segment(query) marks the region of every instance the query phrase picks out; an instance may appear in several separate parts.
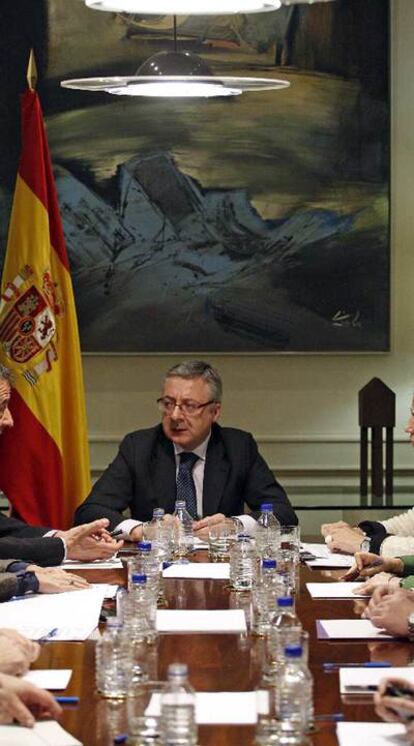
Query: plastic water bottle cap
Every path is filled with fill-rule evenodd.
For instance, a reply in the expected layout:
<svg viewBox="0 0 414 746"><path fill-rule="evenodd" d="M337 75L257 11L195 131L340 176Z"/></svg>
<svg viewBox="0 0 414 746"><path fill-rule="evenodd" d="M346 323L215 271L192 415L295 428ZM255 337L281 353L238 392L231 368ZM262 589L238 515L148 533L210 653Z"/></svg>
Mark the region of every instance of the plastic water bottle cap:
<svg viewBox="0 0 414 746"><path fill-rule="evenodd" d="M270 503L263 503L260 508L261 510L261 512L273 512L273 505Z"/></svg>
<svg viewBox="0 0 414 746"><path fill-rule="evenodd" d="M164 516L165 514L165 510L162 508L157 508L153 510L153 516L156 517Z"/></svg>
<svg viewBox="0 0 414 746"><path fill-rule="evenodd" d="M186 502L183 500L177 500L175 503L175 509L186 507Z"/></svg>
<svg viewBox="0 0 414 746"><path fill-rule="evenodd" d="M291 658L300 658L302 655L302 648L300 645L296 645L290 644L292 645L287 645L284 649L284 653L286 657Z"/></svg>
<svg viewBox="0 0 414 746"><path fill-rule="evenodd" d="M140 551L145 552L150 552L152 547L151 542L147 541L140 541L142 542L138 542L137 547Z"/></svg>
<svg viewBox="0 0 414 746"><path fill-rule="evenodd" d="M277 605L280 607L292 607L293 605L293 598L291 597L279 597L277 600Z"/></svg>
<svg viewBox="0 0 414 746"><path fill-rule="evenodd" d="M168 666L168 670L167 673L169 679L176 676L187 676L188 672L188 668L187 664L179 663L173 663Z"/></svg>
<svg viewBox="0 0 414 746"><path fill-rule="evenodd" d="M144 584L146 584L147 580L147 576L144 574L134 573L131 578L133 584L139 585Z"/></svg>
<svg viewBox="0 0 414 746"><path fill-rule="evenodd" d="M262 568L265 569L275 569L277 565L277 563L275 559L274 559L267 558L262 560Z"/></svg>

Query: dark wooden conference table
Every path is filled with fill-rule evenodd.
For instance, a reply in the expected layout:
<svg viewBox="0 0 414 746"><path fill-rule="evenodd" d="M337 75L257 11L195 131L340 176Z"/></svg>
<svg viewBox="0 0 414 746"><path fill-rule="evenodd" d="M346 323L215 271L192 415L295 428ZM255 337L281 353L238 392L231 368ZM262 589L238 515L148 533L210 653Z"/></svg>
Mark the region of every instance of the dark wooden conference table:
<svg viewBox="0 0 414 746"><path fill-rule="evenodd" d="M310 666L314 679L316 715L343 713L345 720L378 720L370 696L355 696L344 698L339 695L338 672L325 673L322 666L323 662L349 662L390 661L392 665L409 665L412 655L412 645L408 642L372 643L317 641L315 620L319 618L353 618L361 606L361 601L313 601L306 589L306 582L328 581L339 575L339 571L312 571L301 565L296 605L298 615L304 628L310 632ZM197 691L244 691L255 689L260 681L264 647L263 639L239 634L162 634L151 652L153 670L161 680L165 680L167 666L172 662L184 662L188 664L190 681ZM125 703L105 701L95 692L95 642L89 641L83 642L50 642L43 645L41 655L34 668L73 668L73 675L65 694L78 695L79 705L65 705L60 724L87 746L112 746L115 736L127 732ZM240 594L230 591L227 581L209 580L165 580L168 608L211 609L243 608L248 601L247 594ZM249 746L254 743L254 730L252 726L199 726L199 746ZM335 723L327 721L318 723L318 728L310 739L315 746L336 746ZM80 573L92 582L126 583L126 568L122 571L84 571ZM207 552L196 552L196 560L207 561Z"/></svg>

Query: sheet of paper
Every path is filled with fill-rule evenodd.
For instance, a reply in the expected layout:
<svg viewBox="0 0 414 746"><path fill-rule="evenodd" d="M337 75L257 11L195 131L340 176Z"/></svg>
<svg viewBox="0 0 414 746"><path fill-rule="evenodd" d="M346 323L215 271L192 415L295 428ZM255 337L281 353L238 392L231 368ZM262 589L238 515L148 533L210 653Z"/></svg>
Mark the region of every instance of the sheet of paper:
<svg viewBox="0 0 414 746"><path fill-rule="evenodd" d="M405 726L401 724L376 722L341 722L337 724L337 735L339 746L373 746L397 746L401 745L407 746L407 742L404 737L405 731Z"/></svg>
<svg viewBox="0 0 414 746"><path fill-rule="evenodd" d="M353 557L348 555L343 555L334 553L330 553L328 557L321 558L313 560L306 561L306 565L311 568L347 568L351 567L354 563Z"/></svg>
<svg viewBox="0 0 414 746"><path fill-rule="evenodd" d="M336 619L330 620L325 619L321 620L317 620L318 639L388 639L386 640L394 639L392 635L388 635L384 630L376 627L367 619Z"/></svg>
<svg viewBox="0 0 414 746"><path fill-rule="evenodd" d="M379 683L383 678L394 677L406 679L414 685L414 668L410 667L368 668L357 667L355 668L340 668L339 672L340 690L341 694L348 694L370 692L369 687L377 687Z"/></svg>
<svg viewBox="0 0 414 746"><path fill-rule="evenodd" d="M72 674L72 669L38 669L29 671L22 677L26 680L41 688L51 690L66 690Z"/></svg>
<svg viewBox="0 0 414 746"><path fill-rule="evenodd" d="M82 746L82 743L66 731L55 721L36 722L33 728L26 728L22 726L14 725L0 725L0 746Z"/></svg>
<svg viewBox="0 0 414 746"><path fill-rule="evenodd" d="M312 598L319 599L346 599L365 598L369 596L359 593L353 593L363 584L356 582L329 582L325 583L307 583L306 586Z"/></svg>
<svg viewBox="0 0 414 746"><path fill-rule="evenodd" d="M249 692L196 692L196 721L198 725L209 724L230 724L249 725L257 723L257 691L251 691ZM152 695L146 714L155 717L159 716L161 695L157 693Z"/></svg>
<svg viewBox="0 0 414 746"><path fill-rule="evenodd" d="M89 562L84 562L73 560L66 560L59 566L63 569L67 569L68 570L72 569L76 570L89 569L97 570L102 569L102 570L113 569L122 569L123 565L121 560L117 557L109 560L97 560Z"/></svg>
<svg viewBox="0 0 414 746"><path fill-rule="evenodd" d="M84 590L54 594L40 594L17 599L0 604L0 627L9 627L15 629L31 639L36 640L47 635L56 630L50 638L54 640L85 640L97 626L102 605L105 594L102 589L94 588L89 588Z"/></svg>
<svg viewBox="0 0 414 746"><path fill-rule="evenodd" d="M309 560L305 563L310 567L351 567L354 563L353 555L330 552L326 544L322 543L318 544L312 543L303 543L301 546L301 551L307 551L315 556L315 560Z"/></svg>
<svg viewBox="0 0 414 746"><path fill-rule="evenodd" d="M244 611L240 609L222 610L181 610L159 609L157 612L156 622L158 631L163 632L196 632L217 633L221 632L240 633L246 631L246 621Z"/></svg>
<svg viewBox="0 0 414 746"><path fill-rule="evenodd" d="M195 578L218 579L229 579L230 574L229 563L194 563L196 562L185 565L174 564L165 569L162 575L166 578Z"/></svg>
<svg viewBox="0 0 414 746"><path fill-rule="evenodd" d="M102 589L105 598L110 599L115 598L119 587L121 587L117 584L102 584L96 583L98 584L92 584L92 587L99 589Z"/></svg>

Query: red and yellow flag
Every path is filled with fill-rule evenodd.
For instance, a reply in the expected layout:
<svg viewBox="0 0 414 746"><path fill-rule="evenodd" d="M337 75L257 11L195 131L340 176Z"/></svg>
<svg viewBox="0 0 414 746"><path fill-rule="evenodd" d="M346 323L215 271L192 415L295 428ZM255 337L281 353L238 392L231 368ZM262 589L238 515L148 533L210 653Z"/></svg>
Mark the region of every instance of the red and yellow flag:
<svg viewBox="0 0 414 746"><path fill-rule="evenodd" d="M90 473L81 358L76 314L69 265L64 240L50 158L40 103L36 91L28 90L22 95L22 150L14 197L0 296L0 360L13 371L14 378L11 405L14 427L0 435L0 487L9 499L15 514L29 523L63 529L71 525L74 510L90 491Z"/></svg>

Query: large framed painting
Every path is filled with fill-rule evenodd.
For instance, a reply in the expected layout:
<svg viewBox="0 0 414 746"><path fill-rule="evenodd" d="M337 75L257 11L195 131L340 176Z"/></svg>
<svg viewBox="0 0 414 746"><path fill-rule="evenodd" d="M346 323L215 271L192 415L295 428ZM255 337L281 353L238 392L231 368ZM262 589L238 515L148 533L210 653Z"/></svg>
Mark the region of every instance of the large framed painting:
<svg viewBox="0 0 414 746"><path fill-rule="evenodd" d="M1 96L0 241L3 254L18 151L18 94L23 85L28 39L34 45L40 73L39 89L45 115L75 291L83 352L112 352L386 352L389 348L389 137L388 0L339 0L329 3L285 7L272 13L234 16L182 16L177 19L178 45L201 56L217 74L283 78L291 83L287 90L255 92L227 98L189 100L136 98L61 89L61 79L113 74L131 75L153 53L173 47L173 18L98 12L85 7L83 0L38 0L34 3L4 0L1 10L1 61L6 74Z"/></svg>

